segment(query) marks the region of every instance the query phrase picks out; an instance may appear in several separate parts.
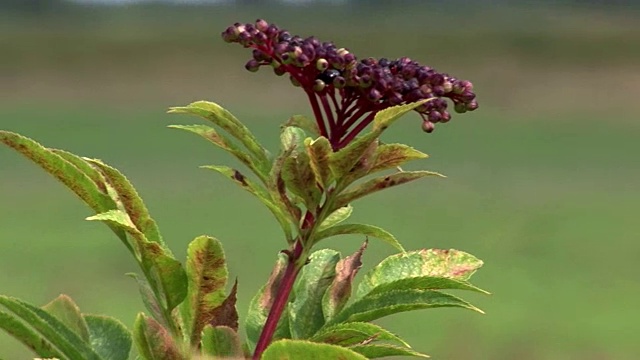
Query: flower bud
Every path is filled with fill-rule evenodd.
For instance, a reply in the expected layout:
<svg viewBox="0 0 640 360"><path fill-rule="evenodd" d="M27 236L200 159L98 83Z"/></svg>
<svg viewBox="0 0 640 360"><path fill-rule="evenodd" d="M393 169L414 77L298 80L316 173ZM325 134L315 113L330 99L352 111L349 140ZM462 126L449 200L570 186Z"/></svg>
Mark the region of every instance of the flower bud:
<svg viewBox="0 0 640 360"><path fill-rule="evenodd" d="M317 92L318 92L322 91L325 87L326 86L325 82L319 79L316 79L314 83L313 90Z"/></svg>
<svg viewBox="0 0 640 360"><path fill-rule="evenodd" d="M422 130L427 133L432 133L435 127L434 124L428 121L429 120L424 120L422 124Z"/></svg>
<svg viewBox="0 0 640 360"><path fill-rule="evenodd" d="M253 72L257 72L259 70L260 64L257 60L253 59L251 59L245 64L245 68L249 71Z"/></svg>
<svg viewBox="0 0 640 360"><path fill-rule="evenodd" d="M377 90L375 88L371 88L367 94L367 99L372 102L376 102L382 98L382 94Z"/></svg>
<svg viewBox="0 0 640 360"><path fill-rule="evenodd" d="M323 58L321 58L316 61L316 69L319 71L324 71L328 68L329 64L327 60Z"/></svg>
<svg viewBox="0 0 640 360"><path fill-rule="evenodd" d="M262 32L266 32L269 27L269 25L265 20L261 19L257 19L255 25L256 29L257 29Z"/></svg>
<svg viewBox="0 0 640 360"><path fill-rule="evenodd" d="M456 112L461 114L467 112L467 105L463 103L457 102L459 103L455 103L454 108L454 109Z"/></svg>
<svg viewBox="0 0 640 360"><path fill-rule="evenodd" d="M346 85L346 80L344 77L340 76L336 76L333 81L333 84L335 88L340 89L345 87Z"/></svg>

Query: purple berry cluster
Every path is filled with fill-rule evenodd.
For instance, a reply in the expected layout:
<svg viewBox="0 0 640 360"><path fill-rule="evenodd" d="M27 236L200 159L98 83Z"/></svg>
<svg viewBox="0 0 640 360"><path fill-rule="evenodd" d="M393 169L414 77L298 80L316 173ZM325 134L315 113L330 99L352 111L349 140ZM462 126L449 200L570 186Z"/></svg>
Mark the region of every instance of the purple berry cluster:
<svg viewBox="0 0 640 360"><path fill-rule="evenodd" d="M288 74L293 85L300 87L305 91L309 99L322 135L328 138L335 150L345 146L372 121L377 112L389 107L425 99L432 99L416 109L423 119L423 131L432 132L436 123L445 123L451 119L446 98L453 102L455 112L462 113L475 110L478 106L471 82L455 78L405 57L394 60L369 58L359 60L345 48L339 48L331 42L322 42L314 37L301 38L260 19L253 24L237 23L227 28L221 35L225 41L240 44L253 50L253 58L246 63L246 69L255 73L261 66L271 66L278 76Z"/></svg>

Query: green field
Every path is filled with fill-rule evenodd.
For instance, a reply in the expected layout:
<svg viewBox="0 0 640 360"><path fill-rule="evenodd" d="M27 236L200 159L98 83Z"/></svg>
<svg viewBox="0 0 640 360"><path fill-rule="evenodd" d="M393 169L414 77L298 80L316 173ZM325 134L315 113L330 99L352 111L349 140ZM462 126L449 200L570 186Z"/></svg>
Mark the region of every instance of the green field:
<svg viewBox="0 0 640 360"><path fill-rule="evenodd" d="M199 234L209 234L223 240L231 273L239 279L239 307L242 317L249 300L265 280L284 241L268 212L253 198L218 175L196 167L234 161L202 140L165 127L172 123L196 123L198 119L165 115L166 107L203 99L219 102L243 120L275 152L279 124L293 113L309 113L302 95L285 80L265 73L251 74L242 69L249 53L219 40L218 34L228 24L264 16L298 33L333 39L363 56L409 56L474 82L481 106L478 111L454 118L431 134L421 133L419 116L409 115L388 132L383 140L408 143L432 156L410 167L444 172L448 179L427 179L356 202L354 219L380 225L395 234L410 249L431 247L464 249L484 260L486 265L475 277L476 284L494 293L490 296L472 295L469 299L487 312L486 316L454 309L402 314L386 319L383 324L406 338L415 348L439 359L640 359L637 256L640 252L638 164L640 129L640 49L640 27L634 22L638 14L566 9L519 9L451 12L447 9L421 13L394 9L293 9L209 8L194 10L151 8L132 8L116 10L77 10L68 15L50 15L43 19L21 18L3 22L1 35L0 128L19 132L51 146L98 158L121 169L134 182L178 258L184 258L187 243ZM84 311L114 315L131 327L135 314L143 309L135 283L123 274L135 270L125 249L104 225L82 220L92 213L63 186L11 150L0 148L0 292L41 305L63 292L72 296ZM0 359L27 359L31 355L9 336L0 333ZM394 252L389 246L373 241L364 259L366 268ZM334 238L324 243L347 253L355 251L363 238Z"/></svg>

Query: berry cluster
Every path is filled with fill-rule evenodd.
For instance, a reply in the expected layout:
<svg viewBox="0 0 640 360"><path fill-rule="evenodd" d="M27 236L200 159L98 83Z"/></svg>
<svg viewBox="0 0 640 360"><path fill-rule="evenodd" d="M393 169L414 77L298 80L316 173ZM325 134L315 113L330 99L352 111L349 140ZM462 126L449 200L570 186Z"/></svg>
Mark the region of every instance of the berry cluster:
<svg viewBox="0 0 640 360"><path fill-rule="evenodd" d="M253 50L253 58L244 65L250 71L256 71L262 66L270 65L278 76L288 74L292 83L305 91L309 99L322 135L328 138L335 149L342 148L370 123L377 112L391 106L414 102L423 99L432 99L416 109L423 119L423 131L432 132L436 123L447 122L452 118L447 109L446 97L453 102L455 111L459 113L475 110L478 106L471 82L452 77L405 57L394 60L369 58L359 60L346 49L336 47L332 42L322 42L314 37L301 38L262 20L257 20L254 25L237 23L227 28L221 35L225 41L240 44Z"/></svg>

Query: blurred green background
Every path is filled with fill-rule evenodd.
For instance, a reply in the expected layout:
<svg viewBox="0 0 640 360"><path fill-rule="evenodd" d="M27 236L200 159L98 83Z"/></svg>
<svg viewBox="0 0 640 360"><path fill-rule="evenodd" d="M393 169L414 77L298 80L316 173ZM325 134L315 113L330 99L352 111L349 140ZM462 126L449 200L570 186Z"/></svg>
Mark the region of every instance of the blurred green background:
<svg viewBox="0 0 640 360"><path fill-rule="evenodd" d="M197 235L210 234L224 241L231 274L239 278L239 307L242 317L252 295L266 279L284 241L269 213L252 197L214 173L198 169L197 165L235 162L220 150L193 136L165 128L170 123L197 123L198 119L165 115L166 107L203 99L216 101L235 113L274 151L277 145L278 125L293 113L310 113L302 93L268 71L251 74L242 67L251 53L218 37L228 24L264 18L303 36L314 35L349 48L360 56L409 57L474 82L481 108L438 127L432 135L422 133L418 115L407 116L385 135L385 141L406 142L432 156L411 166L443 172L448 179L426 179L356 202L354 220L377 224L394 233L410 249L431 247L464 249L486 261L474 282L494 295L465 294L488 313L481 315L456 309L432 310L393 316L381 322L436 359L640 359L639 275L640 233L638 224L640 132L640 10L629 5L588 5L578 2L551 5L543 2L402 2L361 1L296 5L249 2L211 6L132 5L111 7L33 2L31 7L8 1L0 13L0 128L20 132L45 144L103 160L121 169L135 183L176 255L183 259L187 243ZM71 295L85 312L109 314L132 326L135 314L143 309L135 283L123 273L136 271L124 247L103 225L82 220L92 212L61 185L9 148L0 148L0 292L42 305L62 292ZM27 359L31 355L9 336L0 333L0 359ZM394 250L374 240L365 256L365 270ZM361 244L362 238L342 237L324 243L350 254Z"/></svg>

